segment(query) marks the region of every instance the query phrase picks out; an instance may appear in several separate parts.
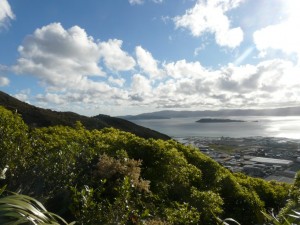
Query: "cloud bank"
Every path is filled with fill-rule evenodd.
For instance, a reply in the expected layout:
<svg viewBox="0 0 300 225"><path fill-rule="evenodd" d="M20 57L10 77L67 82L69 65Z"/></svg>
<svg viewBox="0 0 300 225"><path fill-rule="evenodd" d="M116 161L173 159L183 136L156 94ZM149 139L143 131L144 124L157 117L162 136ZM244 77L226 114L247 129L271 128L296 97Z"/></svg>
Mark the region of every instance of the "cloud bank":
<svg viewBox="0 0 300 225"><path fill-rule="evenodd" d="M38 29L31 35L27 37L19 48L20 57L13 69L20 74L33 76L37 78L45 89L45 93L36 96L36 101L50 105L59 105L63 108L78 106L79 107L97 110L108 105L113 107L140 108L196 108L201 109L259 107L273 107L298 104L300 94L300 80L298 76L300 69L290 61L277 59L263 61L255 65L239 65L229 64L218 69L207 69L197 61L191 62L184 60L160 63L149 51L140 46L135 46L135 56L122 50L122 40L111 39L107 41L97 42L81 28L77 26L65 29L59 23L53 23ZM2 77L0 81L1 85L8 85L8 80ZM102 62L103 67L99 67Z"/></svg>
<svg viewBox="0 0 300 225"><path fill-rule="evenodd" d="M126 113L170 108L175 109L207 109L230 108L265 108L272 107L298 105L300 96L300 65L284 58L262 59L257 63L243 65L244 59L254 52L255 47L263 57L271 49L279 50L287 54L295 54L299 56L300 51L296 43L299 37L292 32L299 22L290 17L280 23L259 29L253 35L254 45L249 47L233 64L224 65L217 68L209 68L204 66L198 61L189 61L185 59L170 61L160 61L147 49L140 45L134 46L128 51L124 50L123 41L118 39L98 40L87 34L83 28L76 26L65 28L59 23L54 23L41 27L25 38L19 48L19 57L12 70L22 76L31 76L37 78L44 92L37 95L31 100L47 107L52 105L63 110L70 110L92 115L100 112L115 115ZM176 27L189 30L193 36L199 37L209 33L214 35L216 43L220 46L235 48L240 45L243 40L243 32L240 27L233 27L227 13L241 5L242 0L198 0L195 5L183 15L173 18ZM0 85L4 86L9 84L9 79L0 76ZM20 98L28 100L28 92L16 94ZM144 1L131 1L131 4L138 4ZM283 41L281 33L289 34L284 36L287 41Z"/></svg>

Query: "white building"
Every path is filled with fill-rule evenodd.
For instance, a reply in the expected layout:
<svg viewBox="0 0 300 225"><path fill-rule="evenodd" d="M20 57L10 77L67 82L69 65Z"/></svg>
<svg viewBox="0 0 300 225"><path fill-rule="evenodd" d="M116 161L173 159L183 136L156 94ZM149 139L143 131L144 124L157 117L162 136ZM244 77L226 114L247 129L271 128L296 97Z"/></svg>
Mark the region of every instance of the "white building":
<svg viewBox="0 0 300 225"><path fill-rule="evenodd" d="M273 165L288 166L289 166L294 163L292 162L294 161L281 159L271 158L259 157L255 157L251 159L250 160L250 161L258 163Z"/></svg>

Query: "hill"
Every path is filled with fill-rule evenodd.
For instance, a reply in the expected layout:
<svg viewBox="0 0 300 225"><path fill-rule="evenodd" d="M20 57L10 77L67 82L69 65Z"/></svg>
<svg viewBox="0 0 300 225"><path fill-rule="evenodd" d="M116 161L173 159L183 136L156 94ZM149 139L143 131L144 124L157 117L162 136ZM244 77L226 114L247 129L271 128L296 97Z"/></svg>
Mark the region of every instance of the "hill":
<svg viewBox="0 0 300 225"><path fill-rule="evenodd" d="M45 127L57 125L71 126L75 125L76 121L80 121L86 128L90 130L95 129L102 129L107 127L111 127L125 131L130 132L138 136L146 138L162 139L166 140L171 138L163 134L141 126L135 124L131 122L124 119L112 117L105 115L100 115L93 117L88 117L84 116L71 112L59 112L48 109L39 108L21 101L5 93L0 91L0 105L12 111L17 111L22 117L26 124L31 127Z"/></svg>
<svg viewBox="0 0 300 225"><path fill-rule="evenodd" d="M149 113L145 113L133 116L132 115L124 116L120 116L120 118L132 120L139 119L165 118L176 118L199 117L208 117L231 116L300 116L300 107L287 107L285 108L263 109L227 109L219 110L189 111L183 111L167 110Z"/></svg>

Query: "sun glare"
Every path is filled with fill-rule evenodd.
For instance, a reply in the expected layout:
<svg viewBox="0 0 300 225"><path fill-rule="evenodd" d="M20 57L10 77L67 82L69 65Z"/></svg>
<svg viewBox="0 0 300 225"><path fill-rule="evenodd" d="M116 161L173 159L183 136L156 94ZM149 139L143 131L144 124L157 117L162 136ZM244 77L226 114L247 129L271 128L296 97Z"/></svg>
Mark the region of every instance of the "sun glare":
<svg viewBox="0 0 300 225"><path fill-rule="evenodd" d="M300 1L296 0L282 0L285 7L285 11L287 15L287 19L285 25L284 33L283 34L289 35L289 41L286 41L287 49L290 52L295 52L298 56L298 65L300 62L300 58L299 60L300 54L300 49L299 42L300 34L298 28L299 30L300 24L300 13L299 15L300 9Z"/></svg>
<svg viewBox="0 0 300 225"><path fill-rule="evenodd" d="M286 18L285 20L288 25L290 29L293 29L295 33L296 33L300 23L300 13L299 15L300 9L300 1L296 0L282 0L283 4L283 13Z"/></svg>
<svg viewBox="0 0 300 225"><path fill-rule="evenodd" d="M282 0L284 13L287 14L288 18L294 20L298 19L299 20L300 3L300 1L296 0Z"/></svg>
<svg viewBox="0 0 300 225"><path fill-rule="evenodd" d="M296 0L281 0L281 13L277 16L282 19L278 24L274 24L262 29L262 32L258 32L254 34L257 41L257 46L262 46L262 49L270 48L282 50L285 54L295 54L299 57L300 55L300 47L299 45L300 33L298 30L300 26L300 1ZM299 63L299 58L298 62Z"/></svg>

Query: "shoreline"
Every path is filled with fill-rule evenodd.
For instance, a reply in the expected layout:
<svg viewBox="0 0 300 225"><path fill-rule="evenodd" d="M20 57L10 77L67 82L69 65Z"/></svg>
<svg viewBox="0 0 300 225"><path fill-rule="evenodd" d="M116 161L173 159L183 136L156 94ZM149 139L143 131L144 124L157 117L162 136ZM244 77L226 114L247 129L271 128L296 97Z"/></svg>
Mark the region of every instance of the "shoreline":
<svg viewBox="0 0 300 225"><path fill-rule="evenodd" d="M177 137L175 140L185 145L191 145L199 149L199 151L208 156L234 173L241 172L249 176L262 178L266 180L275 180L288 183L293 183L296 172L300 170L300 139L295 139L276 137L266 137L260 136L239 138L221 137Z"/></svg>

